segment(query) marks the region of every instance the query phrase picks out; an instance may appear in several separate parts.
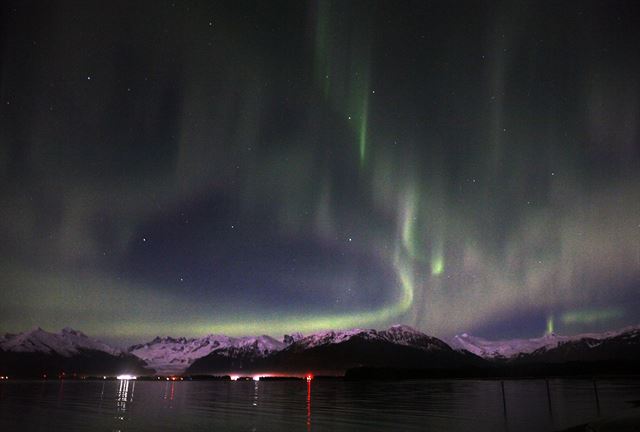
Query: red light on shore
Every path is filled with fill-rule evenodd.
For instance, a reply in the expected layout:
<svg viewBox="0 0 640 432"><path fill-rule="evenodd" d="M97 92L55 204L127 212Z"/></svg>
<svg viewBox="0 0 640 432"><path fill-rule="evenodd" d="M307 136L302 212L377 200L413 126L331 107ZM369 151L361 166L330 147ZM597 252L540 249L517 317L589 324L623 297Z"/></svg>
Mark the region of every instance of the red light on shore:
<svg viewBox="0 0 640 432"><path fill-rule="evenodd" d="M306 376L306 380L307 382L311 382L313 378L313 375L311 374L307 374Z"/></svg>

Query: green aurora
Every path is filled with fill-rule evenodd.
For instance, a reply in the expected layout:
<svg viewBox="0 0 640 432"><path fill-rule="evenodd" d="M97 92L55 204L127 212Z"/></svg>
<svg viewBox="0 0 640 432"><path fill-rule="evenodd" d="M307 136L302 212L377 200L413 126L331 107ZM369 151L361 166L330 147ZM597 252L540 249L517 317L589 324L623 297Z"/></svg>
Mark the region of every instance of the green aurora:
<svg viewBox="0 0 640 432"><path fill-rule="evenodd" d="M69 22L70 5L18 9L6 22L0 75L2 188L0 330L14 332L37 326L53 329L70 326L104 338L137 341L158 335L269 334L408 324L440 337L466 331L490 337L539 335L545 332L594 331L638 323L640 266L640 116L637 32L629 16L588 1L577 19L571 4L552 6L527 1L519 5L463 2L444 9L430 1L411 9L388 2L322 1L246 11L203 2L192 7L163 5L149 13L135 7L125 18L108 6L86 6L81 22Z"/></svg>

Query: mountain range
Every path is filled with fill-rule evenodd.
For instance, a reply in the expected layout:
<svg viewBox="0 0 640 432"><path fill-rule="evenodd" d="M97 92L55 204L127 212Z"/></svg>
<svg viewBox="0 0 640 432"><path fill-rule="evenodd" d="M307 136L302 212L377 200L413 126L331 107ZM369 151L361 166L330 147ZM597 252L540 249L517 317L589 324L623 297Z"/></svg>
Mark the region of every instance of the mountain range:
<svg viewBox="0 0 640 432"><path fill-rule="evenodd" d="M640 327L631 327L613 332L567 336L548 334L539 338L492 341L466 334L457 335L446 342L404 325L396 325L384 330L360 329L320 332L305 336L298 333L284 336L283 340L277 340L269 336L231 337L223 335L209 335L199 338L158 337L146 343L133 345L126 349L115 348L70 328L65 328L59 333L51 333L39 328L24 333L0 335L0 375L36 377L67 375L115 375L124 373L141 374L241 374L279 372L293 374L307 373L342 374L345 370L360 367L448 370L491 368L503 365L550 364L577 362L635 361L640 359Z"/></svg>
<svg viewBox="0 0 640 432"><path fill-rule="evenodd" d="M327 331L306 336L284 337L289 343L279 350L275 350L268 355L251 355L239 357L228 357L225 352L213 351L209 354L194 361L187 370L188 373L210 373L231 370L253 372L274 372L305 373L310 371L327 374L340 374L349 368L365 366L387 367L400 365L404 367L454 368L478 365L482 363L482 359L469 352L456 351L439 339L427 335L407 326L397 325L385 330L355 329L344 331Z"/></svg>
<svg viewBox="0 0 640 432"><path fill-rule="evenodd" d="M591 361L628 360L639 358L640 342L640 326L631 326L620 330L601 333L588 333L571 336L564 336L553 333L546 334L539 338L500 340L491 341L464 333L453 337L448 343L455 349L468 351L486 359L519 363L527 362L551 363Z"/></svg>
<svg viewBox="0 0 640 432"><path fill-rule="evenodd" d="M125 351L110 346L73 329L65 328L59 333L51 333L39 328L19 334L6 334L0 337L0 374L10 376L48 378L85 375L116 375L125 373L134 374L142 374L153 373L153 369L149 368L143 360Z"/></svg>
<svg viewBox="0 0 640 432"><path fill-rule="evenodd" d="M151 367L159 373L166 374L177 374L185 372L194 362L202 358L212 355L228 360L231 368L234 361L241 361L245 359L259 359L281 350L286 346L284 342L279 341L269 336L249 337L230 337L222 335L210 335L200 338L187 338L157 337L150 342L131 346L127 352L143 360Z"/></svg>

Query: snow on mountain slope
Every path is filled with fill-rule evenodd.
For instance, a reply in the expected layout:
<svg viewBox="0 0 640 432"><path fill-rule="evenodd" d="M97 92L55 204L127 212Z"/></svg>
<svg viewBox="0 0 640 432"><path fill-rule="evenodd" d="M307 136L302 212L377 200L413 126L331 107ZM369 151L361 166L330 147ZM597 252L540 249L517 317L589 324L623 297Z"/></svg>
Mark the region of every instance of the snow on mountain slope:
<svg viewBox="0 0 640 432"><path fill-rule="evenodd" d="M379 340L389 342L400 345L411 346L422 349L450 349L445 343L436 338L431 337L406 325L394 325L388 329L379 331L372 329L353 329L342 331L329 331L312 334L306 337L301 338L294 343L294 349L307 349L330 344L337 344L345 342L356 336L368 340Z"/></svg>
<svg viewBox="0 0 640 432"><path fill-rule="evenodd" d="M439 339L427 335L409 326L403 325L395 325L386 330L379 331L378 336L387 341L397 344L417 347L430 350L433 349L451 349L448 345Z"/></svg>
<svg viewBox="0 0 640 432"><path fill-rule="evenodd" d="M539 350L547 350L555 348L564 343L578 341L583 339L596 340L602 340L614 337L636 329L638 327L628 327L617 331L611 331L603 333L589 333L570 336L561 336L554 333L548 334L538 338L524 339L496 340L493 341L470 335L466 333L454 336L449 342L449 345L455 349L462 349L485 358L510 358L515 357L521 354L529 354Z"/></svg>
<svg viewBox="0 0 640 432"><path fill-rule="evenodd" d="M324 345L344 342L355 336L359 336L365 338L373 338L372 330L366 330L357 328L344 331L327 331L315 333L301 338L296 341L295 344L298 349L302 348L306 349Z"/></svg>
<svg viewBox="0 0 640 432"><path fill-rule="evenodd" d="M260 356L265 356L275 351L278 351L285 347L285 344L267 335L255 337L248 337L236 338L232 346L234 349L239 350L250 351Z"/></svg>
<svg viewBox="0 0 640 432"><path fill-rule="evenodd" d="M455 349L463 349L482 357L487 358L509 358L522 353L530 353L541 348L552 348L558 345L562 341L571 339L567 337L553 334L545 335L539 338L525 339L499 340L492 341L463 333L463 334L454 336L450 341L450 345Z"/></svg>
<svg viewBox="0 0 640 432"><path fill-rule="evenodd" d="M285 334L283 340L283 341L285 345L289 345L299 340L304 338L304 334L297 332L289 335L290 334Z"/></svg>
<svg viewBox="0 0 640 432"><path fill-rule="evenodd" d="M153 340L147 343L132 346L128 349L129 353L143 360L152 368L161 373L176 373L186 368L196 359L204 356L208 354L212 351L222 346L227 346L231 344L230 338L222 335L211 335L201 338L187 338L157 337Z"/></svg>
<svg viewBox="0 0 640 432"><path fill-rule="evenodd" d="M282 342L268 336L250 337L230 337L222 335L210 335L200 338L173 338L169 337L157 338L148 343L131 346L128 351L146 362L148 366L163 374L181 373L197 360L213 353L218 356L237 358L264 357L288 347L297 350L303 350L329 344L337 344L347 341L355 336L372 340L381 340L401 345L412 346L425 350L438 349L450 349L446 344L438 339L430 337L408 326L397 325L385 330L379 330L352 329L343 331L326 331L304 336L300 332L285 336Z"/></svg>
<svg viewBox="0 0 640 432"><path fill-rule="evenodd" d="M215 351L221 355L235 355L239 352L249 353L258 356L265 356L284 347L284 343L278 341L268 336L250 337L230 337L223 335L209 335L201 338L184 338L158 337L148 343L136 345L129 348L128 352L145 361L148 365L159 373L169 374L182 372L196 360Z"/></svg>
<svg viewBox="0 0 640 432"><path fill-rule="evenodd" d="M105 352L111 355L120 355L121 351L95 339L88 337L84 333L69 328L65 328L59 333L54 333L48 332L40 328L17 334L6 334L0 341L0 350L14 352L28 352L52 354L57 354L67 357L78 354L83 350L93 350Z"/></svg>

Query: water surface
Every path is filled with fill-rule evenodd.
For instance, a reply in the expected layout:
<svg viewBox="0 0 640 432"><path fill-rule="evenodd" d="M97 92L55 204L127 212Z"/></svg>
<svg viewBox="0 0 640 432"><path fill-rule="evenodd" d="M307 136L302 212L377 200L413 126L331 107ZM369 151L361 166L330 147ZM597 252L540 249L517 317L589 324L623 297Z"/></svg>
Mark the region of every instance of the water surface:
<svg viewBox="0 0 640 432"><path fill-rule="evenodd" d="M554 431L589 421L599 416L613 415L629 408L630 402L640 400L640 379L596 380L596 389L592 380L548 380L526 380L504 381L504 398L501 381L479 380L423 380L392 382L352 382L316 380L312 382L187 382L109 381L8 381L0 384L0 431L111 431L250 431L339 431L356 430L375 431L392 430L415 431Z"/></svg>

